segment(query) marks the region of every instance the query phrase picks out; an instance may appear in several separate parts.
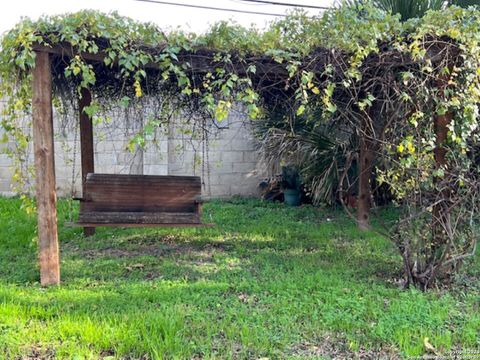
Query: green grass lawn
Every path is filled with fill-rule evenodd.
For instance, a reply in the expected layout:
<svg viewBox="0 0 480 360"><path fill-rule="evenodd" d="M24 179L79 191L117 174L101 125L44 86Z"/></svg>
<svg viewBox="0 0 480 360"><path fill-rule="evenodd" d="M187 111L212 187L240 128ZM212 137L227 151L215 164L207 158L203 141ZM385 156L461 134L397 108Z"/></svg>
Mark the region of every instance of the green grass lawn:
<svg viewBox="0 0 480 360"><path fill-rule="evenodd" d="M359 233L352 222L339 212L310 207L294 208L252 200L206 203L204 221L217 224L214 228L186 229L99 229L94 237L84 239L80 229L64 228L63 223L69 214L67 201L60 202L59 208L62 263L62 286L45 289L39 286L35 237L35 218L24 214L17 199L0 199L0 359L260 359L298 359L349 358L363 356L374 358L393 358L424 354L424 337L441 353L456 349L476 351L480 349L480 287L475 280L480 273L480 261L466 263L467 272L450 291L440 290L427 293L400 289L397 281L401 276L401 260L390 243L375 233Z"/></svg>

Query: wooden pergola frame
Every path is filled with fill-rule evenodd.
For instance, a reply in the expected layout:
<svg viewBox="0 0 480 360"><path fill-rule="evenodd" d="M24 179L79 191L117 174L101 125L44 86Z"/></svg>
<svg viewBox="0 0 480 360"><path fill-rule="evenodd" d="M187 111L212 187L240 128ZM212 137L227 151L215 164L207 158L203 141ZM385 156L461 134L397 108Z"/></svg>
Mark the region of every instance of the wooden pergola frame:
<svg viewBox="0 0 480 360"><path fill-rule="evenodd" d="M33 48L36 54L35 65L32 71L32 119L36 181L36 188L40 274L40 281L42 286L56 285L60 284L60 256L58 235L56 181L55 174L55 160L52 91L52 70L51 65L53 56L69 59L77 55L81 56L85 61L92 63L102 63L106 57L105 53L101 52L94 54L86 52L79 52L69 44L59 45L52 47L39 44L34 44ZM91 104L92 96L89 89L81 88L78 106L79 110L82 184L82 193L85 194L87 174L94 173L94 151L92 118L83 110ZM187 54L181 61L188 61L193 64L192 68L207 72L215 68L209 56L202 56L192 57ZM277 71L284 71L281 67L277 66L259 66L259 73L271 73L273 68ZM95 227L84 227L84 236L92 236L95 232ZM146 64L145 68L158 71L158 65L152 62ZM245 65L241 65L238 69L240 73L246 73ZM80 207L84 206L81 201Z"/></svg>
<svg viewBox="0 0 480 360"><path fill-rule="evenodd" d="M106 56L105 52L91 53L78 51L75 47L69 44L62 44L51 47L35 43L32 47L36 54L35 63L33 70L33 120L34 150L36 174L36 191L38 214L38 226L40 273L41 284L46 286L60 283L60 261L57 222L55 173L53 117L52 102L52 72L51 65L52 59L60 57L68 59L78 55L85 61L89 63L103 63ZM82 190L85 194L86 175L94 172L94 153L92 120L84 110L91 104L91 92L83 87L80 92L79 109L81 156ZM285 79L289 77L288 72L284 65L268 57L251 57L246 61L230 62L228 68L240 75L249 75L249 65L255 65L256 69L255 75L257 80L261 82L266 78L277 79ZM214 53L188 53L178 54L178 62L188 62L192 72L205 72L213 71L218 67L224 67L227 65L214 60ZM333 52L324 48L310 59L305 69L318 74L322 74L324 70L324 65ZM145 63L144 68L156 71L160 70L158 65L153 62ZM84 234L88 236L94 234L96 228L84 227ZM364 176L369 177L368 172L363 172Z"/></svg>
<svg viewBox="0 0 480 360"><path fill-rule="evenodd" d="M60 259L57 217L57 197L56 192L54 134L52 96L52 58L60 56L69 59L78 54L84 60L91 63L102 63L107 55L102 52L95 54L84 52L79 52L69 44L59 45L51 47L35 43L33 47L36 55L35 66L32 71L32 119L36 176L36 188L40 274L41 286L56 285L60 283ZM88 89L82 88L80 92L79 110L81 156L82 191L85 195L86 175L94 172L94 149L92 120L84 110L91 104L92 96ZM194 56L187 54L180 57L179 62L188 61L196 71L208 72L214 70L216 65L209 55ZM256 72L261 75L286 75L286 70L281 65L272 61L266 63L258 62ZM235 70L239 73L247 74L248 70L246 64L235 64ZM84 235L89 236L95 234L95 227L84 227ZM158 70L158 65L152 62L146 64L145 69Z"/></svg>

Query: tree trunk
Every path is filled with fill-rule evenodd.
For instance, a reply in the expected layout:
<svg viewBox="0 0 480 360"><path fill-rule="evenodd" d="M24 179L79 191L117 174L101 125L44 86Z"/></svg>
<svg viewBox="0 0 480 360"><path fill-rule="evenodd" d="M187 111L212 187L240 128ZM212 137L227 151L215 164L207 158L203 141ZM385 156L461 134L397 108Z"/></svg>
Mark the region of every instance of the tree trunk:
<svg viewBox="0 0 480 360"><path fill-rule="evenodd" d="M375 155L372 141L363 134L360 139L359 160L359 176L358 174L359 179L357 209L357 225L360 230L365 230L369 229L369 217L371 206L371 199L372 195L371 184L371 179Z"/></svg>
<svg viewBox="0 0 480 360"><path fill-rule="evenodd" d="M440 192L439 197L442 201L432 207L432 244L430 257L434 258L439 249L445 245L445 233L443 225L445 222L448 215L446 212L449 205L448 200L449 196L448 189L439 189ZM453 113L449 112L442 115L436 115L434 118L434 129L436 137L436 147L434 151L435 161L435 165L438 170L444 168L447 163L446 156L446 149L444 145L447 139L448 131L448 127L453 118ZM434 179L438 185L441 179Z"/></svg>
<svg viewBox="0 0 480 360"><path fill-rule="evenodd" d="M445 251L447 251L448 241L444 226L448 222L449 218L450 196L448 188L441 184L443 178L435 178L434 182L438 187L438 194L436 197L436 203L433 207L431 225L432 237L431 244L426 244L425 253L425 270L429 267L435 266L442 256ZM435 165L436 169L445 169L447 162L446 156L447 152L445 146L448 134L448 127L452 120L454 115L451 111L441 115L434 115L434 130L436 137L436 146L434 150ZM448 86L449 75L441 76L437 81L437 85L440 93L440 97L446 100L445 90ZM419 279L423 286L427 287L429 282L435 277L447 278L449 273L448 269L440 269L440 273L435 274L431 274L425 279ZM448 174L443 175L448 177Z"/></svg>
<svg viewBox="0 0 480 360"><path fill-rule="evenodd" d="M447 165L445 142L446 144L448 133L448 127L453 118L453 112L447 112L444 114L434 116L434 130L436 137L436 147L434 151L435 163L436 169L443 169ZM432 251L430 256L434 257L439 248L445 244L445 238L444 229L442 225L445 221L447 214L444 212L447 204L443 201L434 206L432 210ZM440 93L440 97L446 100L446 96L445 92L447 88L450 77L449 75L442 75L437 81L437 85ZM440 189L439 197L446 201L449 198L448 189ZM434 181L438 184L442 179L435 179Z"/></svg>

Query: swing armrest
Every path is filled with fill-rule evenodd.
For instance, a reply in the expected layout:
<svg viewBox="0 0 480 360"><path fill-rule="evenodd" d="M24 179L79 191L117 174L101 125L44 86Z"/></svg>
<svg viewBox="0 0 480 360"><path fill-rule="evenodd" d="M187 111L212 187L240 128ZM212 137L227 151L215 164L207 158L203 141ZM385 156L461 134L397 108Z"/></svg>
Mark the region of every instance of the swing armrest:
<svg viewBox="0 0 480 360"><path fill-rule="evenodd" d="M195 213L197 213L200 218L202 214L202 210L203 204L205 201L205 199L202 199L201 196L196 196L193 201L194 203L195 209Z"/></svg>
<svg viewBox="0 0 480 360"><path fill-rule="evenodd" d="M197 196L196 198L195 196L194 203L197 204L202 204L206 202L207 200L207 199L200 197L202 196Z"/></svg>
<svg viewBox="0 0 480 360"><path fill-rule="evenodd" d="M81 197L72 197L72 200L76 201L85 202L91 201L91 200Z"/></svg>

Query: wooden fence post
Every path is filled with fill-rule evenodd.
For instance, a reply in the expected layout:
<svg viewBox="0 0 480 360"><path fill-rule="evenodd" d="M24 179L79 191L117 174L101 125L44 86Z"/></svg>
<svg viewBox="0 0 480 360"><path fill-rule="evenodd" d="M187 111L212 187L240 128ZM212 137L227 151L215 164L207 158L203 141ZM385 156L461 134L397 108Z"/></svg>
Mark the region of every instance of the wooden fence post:
<svg viewBox="0 0 480 360"><path fill-rule="evenodd" d="M60 284L60 264L57 224L56 195L54 151L54 139L52 105L52 80L49 54L45 52L36 52L35 66L33 70L32 98L33 112L32 120L33 124L34 151L36 175L36 194L38 217L38 239L39 245L40 279L43 286Z"/></svg>

